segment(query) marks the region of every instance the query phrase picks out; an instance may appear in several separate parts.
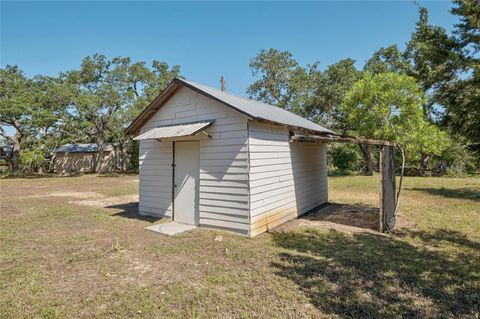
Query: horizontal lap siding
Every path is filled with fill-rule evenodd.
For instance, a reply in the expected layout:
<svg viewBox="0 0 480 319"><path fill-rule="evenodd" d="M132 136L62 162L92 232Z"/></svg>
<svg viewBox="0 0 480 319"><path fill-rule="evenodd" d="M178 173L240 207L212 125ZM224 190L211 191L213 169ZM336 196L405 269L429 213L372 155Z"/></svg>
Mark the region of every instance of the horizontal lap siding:
<svg viewBox="0 0 480 319"><path fill-rule="evenodd" d="M205 131L213 138L200 140L199 206L199 221L201 226L205 226L235 231L246 235L250 228L248 204L248 150L247 143L248 135L246 118L216 101L207 98L187 88L182 88L162 107L142 129L143 132L161 125L168 125L194 121L215 119L215 123ZM172 142L140 141L140 212L148 214L154 214L171 216L172 180Z"/></svg>
<svg viewBox="0 0 480 319"><path fill-rule="evenodd" d="M328 192L326 158L326 148L324 144L302 143L289 143L289 134L286 128L255 122L251 122L249 126L250 176L250 194L251 236L254 236L302 214L326 202Z"/></svg>
<svg viewBox="0 0 480 319"><path fill-rule="evenodd" d="M172 167L173 151L171 142L159 142L152 140L141 140L140 145L139 170L139 208L140 214L160 216L171 216L172 210L171 200L172 198Z"/></svg>

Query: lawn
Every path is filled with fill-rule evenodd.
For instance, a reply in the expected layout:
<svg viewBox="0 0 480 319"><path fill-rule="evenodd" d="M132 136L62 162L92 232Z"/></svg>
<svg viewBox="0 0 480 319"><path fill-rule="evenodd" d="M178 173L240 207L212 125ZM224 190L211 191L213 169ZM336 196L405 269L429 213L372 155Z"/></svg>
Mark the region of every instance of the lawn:
<svg viewBox="0 0 480 319"><path fill-rule="evenodd" d="M475 318L480 317L480 178L405 178L397 231L387 236L365 231L348 232L313 228L300 228L281 233L269 233L250 239L219 231L200 229L174 237L165 237L143 230L157 220L137 217L136 210L138 176L101 177L87 175L79 177L16 179L0 179L0 318L150 318L155 317L178 318L353 318L452 317ZM334 203L371 206L378 206L378 177L331 177L329 199ZM222 241L213 240L219 233L224 237Z"/></svg>

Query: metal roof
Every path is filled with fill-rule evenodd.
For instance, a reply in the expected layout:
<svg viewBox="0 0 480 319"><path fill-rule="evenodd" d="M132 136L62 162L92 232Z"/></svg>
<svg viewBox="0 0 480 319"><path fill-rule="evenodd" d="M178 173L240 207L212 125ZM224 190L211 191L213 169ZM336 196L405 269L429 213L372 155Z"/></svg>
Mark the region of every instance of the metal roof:
<svg viewBox="0 0 480 319"><path fill-rule="evenodd" d="M92 153L97 152L98 146L96 143L81 143L77 144L65 144L54 150L53 153ZM113 148L111 144L108 143L104 145L104 149L105 151L109 151Z"/></svg>
<svg viewBox="0 0 480 319"><path fill-rule="evenodd" d="M334 132L323 127L315 123L279 107L245 98L198 83L181 79L177 80L206 93L211 96L244 113L258 120L264 120L305 129L321 133L326 133L335 134Z"/></svg>
<svg viewBox="0 0 480 319"><path fill-rule="evenodd" d="M175 78L172 82L129 126L125 131L130 134L138 130L168 99L179 87L184 86L215 100L239 112L250 119L264 121L282 125L290 127L294 129L306 130L316 134L337 134L317 124L279 107L245 98L198 83L178 78Z"/></svg>
<svg viewBox="0 0 480 319"><path fill-rule="evenodd" d="M210 120L208 121L204 121L185 123L180 124L163 126L152 129L134 138L134 140L159 139L162 139L176 137L192 136L198 134L209 126L215 121Z"/></svg>

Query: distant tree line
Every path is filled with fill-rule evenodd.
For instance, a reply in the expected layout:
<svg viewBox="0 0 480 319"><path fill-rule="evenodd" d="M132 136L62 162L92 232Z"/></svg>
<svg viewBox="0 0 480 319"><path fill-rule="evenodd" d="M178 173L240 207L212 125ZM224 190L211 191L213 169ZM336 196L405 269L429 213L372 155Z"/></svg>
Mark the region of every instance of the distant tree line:
<svg viewBox="0 0 480 319"><path fill-rule="evenodd" d="M99 53L83 59L79 69L61 73L56 77L35 76L29 80L17 66L8 66L0 70L0 135L10 147L10 154L6 154L5 147L0 149L0 154L8 163L13 172L38 165L52 150L65 143L98 143L98 148L94 162L95 171L99 171L103 158L102 154L106 143L115 143L125 150L135 145L124 133L124 129L172 79L180 74L180 66L169 67L165 62L155 61L149 66L144 62L132 62L130 58L117 57L110 59ZM5 125L14 130L14 134L8 134L5 129Z"/></svg>
<svg viewBox="0 0 480 319"><path fill-rule="evenodd" d="M318 61L302 67L290 52L273 49L261 50L249 63L256 80L246 90L252 98L287 109L344 135L395 141L406 150L407 164L422 173L437 166L463 172L477 169L480 159L480 7L478 0L455 0L451 12L460 18L451 35L444 28L430 24L427 10L419 6L419 17L415 29L403 52L396 44L379 50L358 70L353 59L343 59L321 71ZM134 62L124 57L108 58L100 53L84 58L78 69L63 72L54 77L37 75L30 79L16 66L7 66L0 70L0 135L10 151L0 145L0 157L6 161L13 172L24 170L38 170L44 160L52 150L65 143L97 143L98 147L94 168L99 172L103 158L102 153L106 143L115 143L136 157L139 146L124 134L124 129L168 84L175 76L181 76L179 66L169 66L166 62L154 61L148 65L144 61ZM372 175L377 161L377 152L373 152L372 146L332 145L329 156L336 169L342 172L363 171Z"/></svg>
<svg viewBox="0 0 480 319"><path fill-rule="evenodd" d="M253 98L282 107L330 128L340 134L365 138L386 139L397 143L406 150L408 165L422 175L429 169L449 167L451 171L472 171L478 167L480 155L480 3L476 0L454 0L451 12L460 18L451 35L444 28L430 24L427 9L419 6L419 16L415 30L403 51L396 45L380 49L367 61L362 69L356 69L354 59L345 59L329 66L323 71L319 69L319 61L302 67L290 52L273 49L260 51L251 61L250 68L257 79L248 89L248 94ZM348 171L363 169L369 174L373 174L376 152L372 154L372 146L360 145L359 149L339 145L331 147L330 156L337 169Z"/></svg>

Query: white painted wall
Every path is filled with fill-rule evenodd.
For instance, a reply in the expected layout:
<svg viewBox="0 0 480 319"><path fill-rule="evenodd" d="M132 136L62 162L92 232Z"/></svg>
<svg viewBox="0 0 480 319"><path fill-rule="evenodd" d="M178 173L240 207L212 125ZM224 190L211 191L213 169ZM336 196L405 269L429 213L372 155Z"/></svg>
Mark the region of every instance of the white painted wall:
<svg viewBox="0 0 480 319"><path fill-rule="evenodd" d="M199 221L201 226L227 229L247 235L254 236L308 211L328 201L326 150L325 144L289 143L289 134L287 128L247 120L244 116L231 109L188 88L182 88L141 128L141 133L158 126L210 119L216 119L215 123L206 130L213 139L201 139L200 145L199 208ZM140 142L140 213L145 215L164 216L172 216L172 141L161 141L145 140Z"/></svg>
<svg viewBox="0 0 480 319"><path fill-rule="evenodd" d="M215 123L205 131L213 137L211 140L200 140L199 215L200 226L223 228L246 234L250 231L249 212L248 177L248 142L247 119L235 111L190 89L183 87L141 128L141 133L158 126L210 119L215 119ZM139 208L140 214L159 216L171 216L172 208L172 142L166 141L159 142L152 140L145 140L140 142L140 199Z"/></svg>
<svg viewBox="0 0 480 319"><path fill-rule="evenodd" d="M254 236L306 212L328 201L328 189L326 157L326 144L310 143L289 143L289 133L287 128L256 122L249 122L250 188L251 221L252 225L250 236Z"/></svg>

